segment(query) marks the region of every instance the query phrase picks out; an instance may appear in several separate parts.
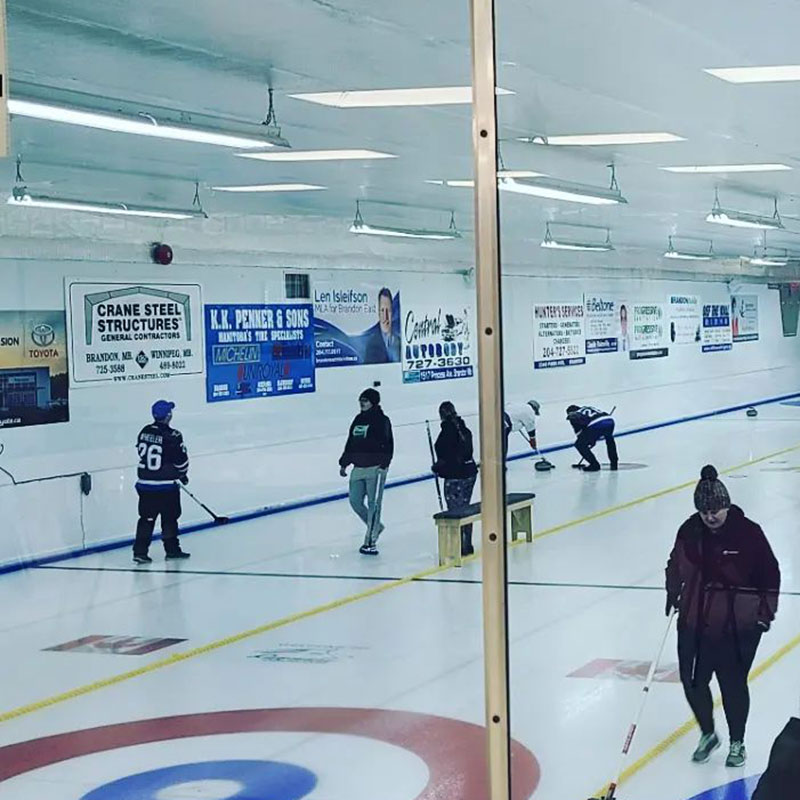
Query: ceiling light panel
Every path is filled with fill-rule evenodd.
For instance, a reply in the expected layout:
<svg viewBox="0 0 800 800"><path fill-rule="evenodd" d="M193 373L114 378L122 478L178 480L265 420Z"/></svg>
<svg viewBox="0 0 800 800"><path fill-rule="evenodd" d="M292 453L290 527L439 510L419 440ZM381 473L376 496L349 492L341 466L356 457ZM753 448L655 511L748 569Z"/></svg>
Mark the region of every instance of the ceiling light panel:
<svg viewBox="0 0 800 800"><path fill-rule="evenodd" d="M472 86L457 86L455 87L438 87L368 90L292 94L292 98L336 108L368 108L425 106L467 104L472 104ZM514 92L497 87L496 96L512 95Z"/></svg>
<svg viewBox="0 0 800 800"><path fill-rule="evenodd" d="M761 164L753 163L751 164L707 165L659 167L661 170L674 173L683 174L706 174L739 173L766 172L788 171L792 169L790 166L778 163L765 163Z"/></svg>
<svg viewBox="0 0 800 800"><path fill-rule="evenodd" d="M666 143L685 141L684 137L666 132L648 132L644 133L590 134L523 137L518 141L536 144L560 146L615 146Z"/></svg>
<svg viewBox="0 0 800 800"><path fill-rule="evenodd" d="M309 151L277 150L255 153L237 153L237 157L249 158L257 160L287 162L305 162L382 159L396 158L396 155L364 149L341 149L339 150L319 150Z"/></svg>
<svg viewBox="0 0 800 800"><path fill-rule="evenodd" d="M743 67L706 69L704 71L713 76L734 84L744 84L800 81L800 65L783 65L778 66Z"/></svg>
<svg viewBox="0 0 800 800"><path fill-rule="evenodd" d="M280 184L261 184L247 185L215 186L211 187L213 191L235 193L260 193L283 192L297 192L323 190L327 187L312 184L294 183L284 183Z"/></svg>

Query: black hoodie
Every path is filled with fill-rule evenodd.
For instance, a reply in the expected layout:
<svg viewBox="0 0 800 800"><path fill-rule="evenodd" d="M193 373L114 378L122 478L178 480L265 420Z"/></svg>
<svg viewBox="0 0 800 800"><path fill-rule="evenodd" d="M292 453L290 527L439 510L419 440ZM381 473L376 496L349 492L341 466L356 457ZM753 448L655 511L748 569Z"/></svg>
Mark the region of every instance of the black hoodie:
<svg viewBox="0 0 800 800"><path fill-rule="evenodd" d="M394 444L391 423L380 406L376 405L364 412L359 413L352 422L344 451L338 462L343 469L351 464L356 467L378 467L382 469L388 469L393 456Z"/></svg>
<svg viewBox="0 0 800 800"><path fill-rule="evenodd" d="M441 423L441 430L435 444L436 462L433 466L433 472L444 479L464 479L477 475L477 468L473 455L473 439L472 434L460 416L445 418Z"/></svg>

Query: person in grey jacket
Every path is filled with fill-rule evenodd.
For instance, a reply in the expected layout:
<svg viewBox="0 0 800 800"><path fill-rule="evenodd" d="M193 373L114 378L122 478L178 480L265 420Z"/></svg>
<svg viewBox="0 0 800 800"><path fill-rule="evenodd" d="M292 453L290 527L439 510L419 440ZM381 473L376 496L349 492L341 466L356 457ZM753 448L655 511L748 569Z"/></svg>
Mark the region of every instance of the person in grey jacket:
<svg viewBox="0 0 800 800"><path fill-rule="evenodd" d="M358 551L365 555L378 555L377 541L384 528L381 521L383 491L388 470L393 456L394 446L391 422L380 406L380 395L376 389L368 388L359 395L360 412L351 423L345 449L339 460L341 477L347 477L347 467L352 465L349 487L350 506L366 526L365 539Z"/></svg>

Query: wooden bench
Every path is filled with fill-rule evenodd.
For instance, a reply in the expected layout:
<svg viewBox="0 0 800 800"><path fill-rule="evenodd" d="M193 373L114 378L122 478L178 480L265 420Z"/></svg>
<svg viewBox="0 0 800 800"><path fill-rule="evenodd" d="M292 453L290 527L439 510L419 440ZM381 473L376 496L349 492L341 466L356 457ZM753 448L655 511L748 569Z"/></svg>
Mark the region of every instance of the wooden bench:
<svg viewBox="0 0 800 800"><path fill-rule="evenodd" d="M460 510L442 511L434 515L438 536L438 554L440 566L453 562L455 566L460 567L462 563L461 548L461 531L463 527L481 521L481 503L474 503ZM527 542L533 542L533 516L532 507L535 494L529 493L512 493L507 496L507 511L510 517L511 540L516 541L523 532Z"/></svg>

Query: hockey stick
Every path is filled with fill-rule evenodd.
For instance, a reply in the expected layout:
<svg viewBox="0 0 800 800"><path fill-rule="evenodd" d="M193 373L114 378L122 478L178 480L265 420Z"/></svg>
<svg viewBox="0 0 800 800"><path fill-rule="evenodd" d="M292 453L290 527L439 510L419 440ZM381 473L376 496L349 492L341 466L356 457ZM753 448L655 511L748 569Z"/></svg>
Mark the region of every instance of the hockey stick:
<svg viewBox="0 0 800 800"><path fill-rule="evenodd" d="M216 514L206 505L202 502L189 490L183 484L179 484L180 488L188 495L213 518L215 524L226 524L230 522L230 518L226 516L221 516Z"/></svg>
<svg viewBox="0 0 800 800"><path fill-rule="evenodd" d="M429 420L425 420L431 460L433 465L436 461L430 425ZM439 476L435 474L435 482L440 511L444 509L440 484L439 480Z"/></svg>

